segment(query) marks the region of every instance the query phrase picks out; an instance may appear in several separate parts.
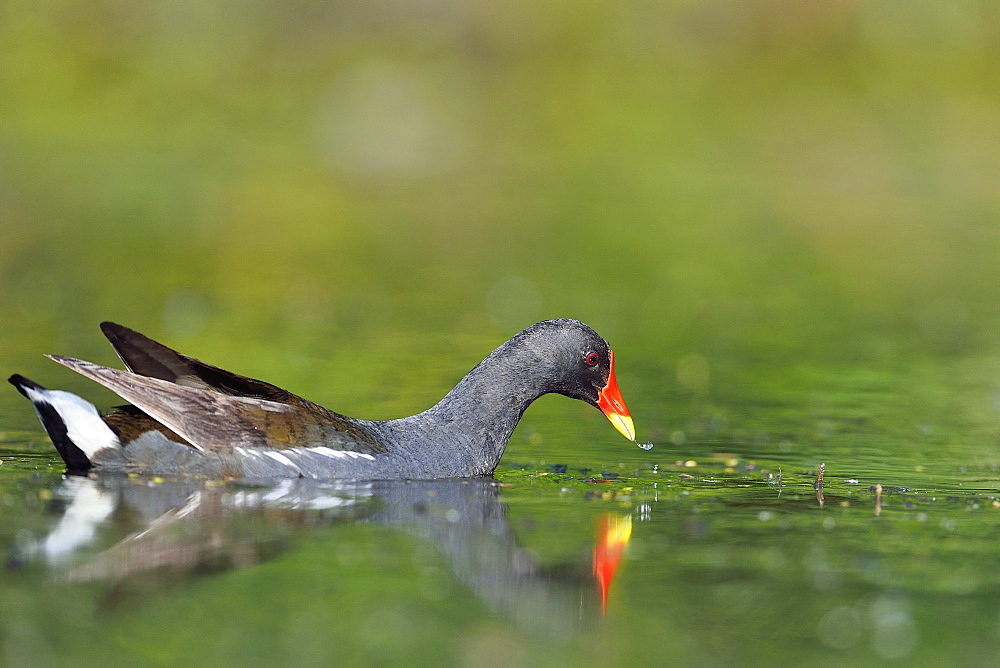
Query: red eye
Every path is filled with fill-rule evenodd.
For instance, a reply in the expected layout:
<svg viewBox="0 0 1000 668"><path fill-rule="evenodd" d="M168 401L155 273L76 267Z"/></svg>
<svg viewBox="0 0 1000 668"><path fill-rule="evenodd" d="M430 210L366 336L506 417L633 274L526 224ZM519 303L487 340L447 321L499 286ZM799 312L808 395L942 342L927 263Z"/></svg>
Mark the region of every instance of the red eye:
<svg viewBox="0 0 1000 668"><path fill-rule="evenodd" d="M592 367L597 365L600 361L600 357L598 353L594 352L588 352L585 357L584 360L587 365Z"/></svg>

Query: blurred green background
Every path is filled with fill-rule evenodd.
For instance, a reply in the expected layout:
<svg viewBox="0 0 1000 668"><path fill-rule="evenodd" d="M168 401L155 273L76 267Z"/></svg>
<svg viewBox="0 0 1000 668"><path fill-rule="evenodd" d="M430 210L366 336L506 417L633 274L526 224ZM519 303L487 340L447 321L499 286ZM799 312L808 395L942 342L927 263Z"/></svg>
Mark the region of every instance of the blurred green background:
<svg viewBox="0 0 1000 668"><path fill-rule="evenodd" d="M992 2L754 2L576 2L481 4L454 2L7 2L0 6L0 311L3 367L48 381L57 373L40 351L113 360L95 324L113 318L211 362L311 392L340 410L373 418L424 409L493 346L538 318L570 316L588 321L619 350L623 389L639 422L661 428L658 406L711 384L724 387L815 365L900 366L962 354L997 361L1000 318L1000 66L1000 6ZM26 428L34 418L11 408L21 399L4 392L0 407Z"/></svg>
<svg viewBox="0 0 1000 668"><path fill-rule="evenodd" d="M663 661L663 651L685 663L782 662L993 662L999 642L995 556L1000 425L1000 3L974 2L811 0L466 3L448 0L351 2L12 2L0 3L0 367L109 405L113 396L40 357L48 351L116 363L96 324L114 319L208 362L271 381L352 416L375 418L410 414L430 406L492 348L537 319L574 316L594 326L615 348L620 384L648 453L620 439L596 410L560 398L542 399L527 412L498 471L511 516L531 550L583 545L599 505L635 513L636 538L605 633L582 640L570 659ZM10 388L0 394L5 546L39 513L62 468L26 402ZM189 609L216 610L245 599L180 587L177 622L147 625L157 599L133 623L168 638L146 643L86 615L59 638L121 636L91 653L151 650L190 637ZM865 596L912 604L912 613L882 615L911 634L892 650L863 639L853 650L822 635L830 613L870 609ZM497 623L460 597L432 610L416 597L411 618L435 629L412 637L444 649L457 642L454 626ZM47 619L67 594L19 576L9 617ZM368 602L386 577L379 563L326 578ZM501 641L467 658L530 663L540 649L505 630ZM234 628L253 628L260 611L246 610L219 645L219 657L255 650ZM619 471L623 499L596 495L581 471ZM374 618L324 601L323 616L350 630ZM910 496L885 496L886 513L874 516L868 486L878 483ZM817 508L812 484L818 462L827 462L827 508ZM286 592L285 581L251 568L255 592ZM570 465L566 481L550 477L547 462ZM184 649L200 657L218 633ZM251 591L222 579L225 593ZM566 657L546 645L553 666Z"/></svg>

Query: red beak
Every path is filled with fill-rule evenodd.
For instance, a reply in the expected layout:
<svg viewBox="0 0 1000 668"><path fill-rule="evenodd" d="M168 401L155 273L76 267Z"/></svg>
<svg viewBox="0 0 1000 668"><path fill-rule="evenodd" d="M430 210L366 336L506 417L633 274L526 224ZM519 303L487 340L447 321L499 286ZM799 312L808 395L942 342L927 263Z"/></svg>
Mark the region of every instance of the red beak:
<svg viewBox="0 0 1000 668"><path fill-rule="evenodd" d="M614 360L614 353L609 351L610 372L606 386L599 391L597 405L617 430L630 440L635 441L635 433L632 419L619 390L615 375Z"/></svg>

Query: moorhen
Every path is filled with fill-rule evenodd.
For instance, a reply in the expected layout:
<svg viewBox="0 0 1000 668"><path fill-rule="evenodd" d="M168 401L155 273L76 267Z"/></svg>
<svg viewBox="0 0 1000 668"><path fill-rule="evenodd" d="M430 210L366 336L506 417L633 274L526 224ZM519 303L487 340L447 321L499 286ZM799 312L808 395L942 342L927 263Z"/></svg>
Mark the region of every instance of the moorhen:
<svg viewBox="0 0 1000 668"><path fill-rule="evenodd" d="M69 392L47 389L17 374L8 379L30 401L71 474L89 471L195 475L213 478L414 479L489 475L494 471L515 427L527 407L542 394L559 393L597 406L623 435L634 441L634 425L616 383L613 354L605 340L583 322L557 318L532 325L496 349L469 373L436 406L414 416L384 421L361 420L338 414L273 385L220 369L179 353L128 328L107 321L100 326L129 371L124 371L58 355L48 357L110 389L130 403L102 417L91 403Z"/></svg>

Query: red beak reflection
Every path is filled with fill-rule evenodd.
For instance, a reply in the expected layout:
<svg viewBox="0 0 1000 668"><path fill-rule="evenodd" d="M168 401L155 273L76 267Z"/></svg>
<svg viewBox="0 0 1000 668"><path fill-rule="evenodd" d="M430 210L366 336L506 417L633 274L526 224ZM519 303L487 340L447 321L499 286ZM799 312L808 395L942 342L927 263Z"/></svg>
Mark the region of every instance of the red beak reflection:
<svg viewBox="0 0 1000 668"><path fill-rule="evenodd" d="M608 596L611 582L618 568L631 534L631 516L624 514L614 514L610 513L602 515L598 519L597 539L594 550L594 575L600 589L602 605L602 614L606 614Z"/></svg>

